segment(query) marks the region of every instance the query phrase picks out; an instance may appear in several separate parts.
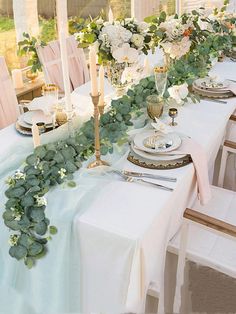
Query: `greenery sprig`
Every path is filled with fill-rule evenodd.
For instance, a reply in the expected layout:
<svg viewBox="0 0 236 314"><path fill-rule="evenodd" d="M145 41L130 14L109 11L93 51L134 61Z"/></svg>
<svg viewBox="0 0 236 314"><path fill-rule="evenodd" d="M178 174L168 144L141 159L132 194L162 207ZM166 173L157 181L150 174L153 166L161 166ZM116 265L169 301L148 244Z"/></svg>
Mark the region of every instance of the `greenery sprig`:
<svg viewBox="0 0 236 314"><path fill-rule="evenodd" d="M9 240L10 246L9 253L11 257L24 261L25 265L29 268L33 267L38 259L44 257L47 252L47 244L53 234L57 232L56 227L50 225L50 221L46 215L47 200L45 196L52 187L65 182L71 187L75 186L73 179L73 173L79 169L84 161L91 157L94 152L94 121L92 117L76 133L75 137L61 141L37 147L32 154L27 157L25 162L25 166L14 174L7 180L8 188L5 192L7 199L3 216L6 227L13 231ZM113 151L113 143L122 144L127 141L127 130L133 125L132 120L133 113L138 113L145 105L145 100L147 96L155 92L155 86L154 77L142 79L138 85L128 91L127 95L112 101L111 109L101 117L101 153L104 155Z"/></svg>

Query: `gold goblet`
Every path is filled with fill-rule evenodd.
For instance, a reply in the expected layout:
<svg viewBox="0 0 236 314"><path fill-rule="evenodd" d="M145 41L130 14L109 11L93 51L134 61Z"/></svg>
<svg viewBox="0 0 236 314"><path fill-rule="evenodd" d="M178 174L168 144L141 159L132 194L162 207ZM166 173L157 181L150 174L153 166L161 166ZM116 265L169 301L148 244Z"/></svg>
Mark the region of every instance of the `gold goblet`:
<svg viewBox="0 0 236 314"><path fill-rule="evenodd" d="M157 95L151 95L146 98L147 107L147 111L149 116L152 120L155 120L155 118L160 118L163 113L164 103L164 101L162 97L158 97Z"/></svg>
<svg viewBox="0 0 236 314"><path fill-rule="evenodd" d="M170 126L175 126L179 125L173 120L178 116L178 110L175 108L170 108L169 111L169 115L172 119L172 122L171 120Z"/></svg>
<svg viewBox="0 0 236 314"><path fill-rule="evenodd" d="M26 72L26 76L29 80L30 83L34 83L34 82L38 76L38 72L32 72L31 70L27 70Z"/></svg>

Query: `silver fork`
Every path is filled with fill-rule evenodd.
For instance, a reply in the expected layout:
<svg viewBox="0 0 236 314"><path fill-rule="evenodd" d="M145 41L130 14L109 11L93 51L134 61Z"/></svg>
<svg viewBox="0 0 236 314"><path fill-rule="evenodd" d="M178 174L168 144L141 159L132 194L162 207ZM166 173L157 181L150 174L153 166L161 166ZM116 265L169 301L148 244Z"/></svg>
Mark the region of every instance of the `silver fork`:
<svg viewBox="0 0 236 314"><path fill-rule="evenodd" d="M118 175L124 180L128 182L133 182L142 183L153 186L160 189L167 191L171 191L170 192L174 191L174 189L169 187L164 186L159 184L150 182L142 179L139 179L128 176L124 174L118 170L111 170L110 172L114 173Z"/></svg>

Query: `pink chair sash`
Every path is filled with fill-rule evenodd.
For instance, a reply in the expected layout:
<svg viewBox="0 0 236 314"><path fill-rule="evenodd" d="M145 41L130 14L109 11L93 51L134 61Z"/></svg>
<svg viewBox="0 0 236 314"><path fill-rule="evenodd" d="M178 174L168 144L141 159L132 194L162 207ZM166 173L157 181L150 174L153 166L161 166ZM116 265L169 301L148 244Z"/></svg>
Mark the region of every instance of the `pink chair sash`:
<svg viewBox="0 0 236 314"><path fill-rule="evenodd" d="M38 47L37 50L38 55L43 67L44 72L47 83L52 83L57 85L62 93L64 91L61 62L60 49L60 45L58 40L50 42L46 47ZM67 38L67 46L68 58L69 72L71 87L71 92L77 87L83 84L89 80L89 74L83 49L77 47L77 43L73 35Z"/></svg>
<svg viewBox="0 0 236 314"><path fill-rule="evenodd" d="M5 127L15 122L16 122L17 119L19 115L19 111L17 98L15 92L11 78L8 71L6 63L4 57L0 57L0 129Z"/></svg>

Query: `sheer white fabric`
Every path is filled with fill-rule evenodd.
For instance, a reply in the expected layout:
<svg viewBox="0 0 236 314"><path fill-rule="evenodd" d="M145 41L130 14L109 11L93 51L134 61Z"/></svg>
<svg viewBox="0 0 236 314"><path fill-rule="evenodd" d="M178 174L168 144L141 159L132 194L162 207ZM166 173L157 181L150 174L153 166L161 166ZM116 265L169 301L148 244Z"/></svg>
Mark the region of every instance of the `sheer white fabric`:
<svg viewBox="0 0 236 314"><path fill-rule="evenodd" d="M15 92L11 78L8 71L4 57L0 57L0 129L1 129L15 122L16 121L19 114L19 111L18 104Z"/></svg>

